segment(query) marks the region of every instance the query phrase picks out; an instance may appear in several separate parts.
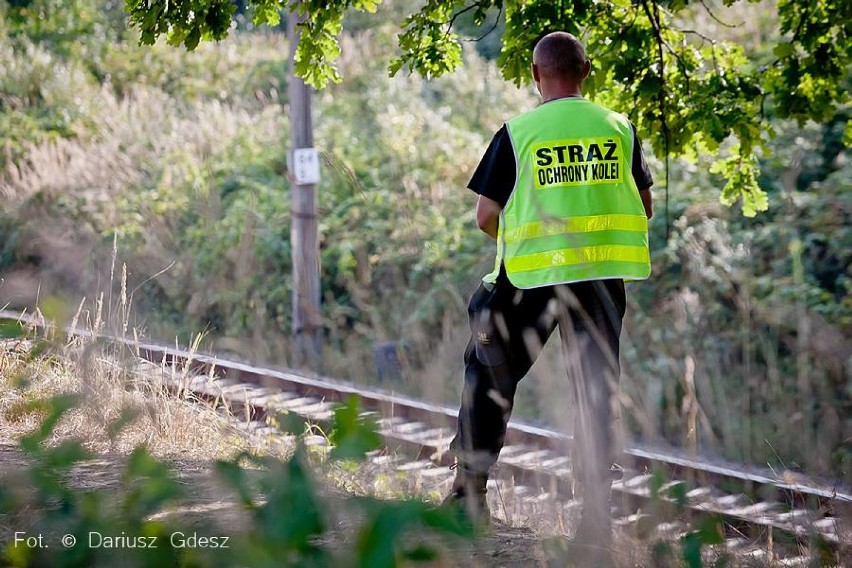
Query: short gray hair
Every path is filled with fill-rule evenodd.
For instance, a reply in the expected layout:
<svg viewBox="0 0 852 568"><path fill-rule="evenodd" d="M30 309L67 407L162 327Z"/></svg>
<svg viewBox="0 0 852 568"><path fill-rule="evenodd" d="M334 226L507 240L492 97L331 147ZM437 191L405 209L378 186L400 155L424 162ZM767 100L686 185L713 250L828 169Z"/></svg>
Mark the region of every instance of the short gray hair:
<svg viewBox="0 0 852 568"><path fill-rule="evenodd" d="M535 45L533 55L533 61L540 69L547 70L546 75L559 76L578 80L582 79L584 66L586 61L585 48L578 38L567 32L557 31L548 34L541 38Z"/></svg>

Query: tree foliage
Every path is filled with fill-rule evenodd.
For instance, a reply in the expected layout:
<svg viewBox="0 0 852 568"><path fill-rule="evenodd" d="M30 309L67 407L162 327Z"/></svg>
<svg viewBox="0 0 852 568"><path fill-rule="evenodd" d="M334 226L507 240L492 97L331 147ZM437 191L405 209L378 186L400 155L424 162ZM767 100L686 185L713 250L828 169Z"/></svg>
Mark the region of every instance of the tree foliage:
<svg viewBox="0 0 852 568"><path fill-rule="evenodd" d="M766 103L772 104L774 115L785 118L827 120L848 97L846 86L851 50L848 40L852 10L849 3L820 0L805 2L778 0L779 42L772 47L772 61L750 61L741 46L709 37L702 32L681 27L680 16L688 10L703 9L725 26L704 0L576 0L561 2L546 0L429 0L405 19L398 37L400 53L388 66L392 74L404 69L432 78L454 70L462 64L462 40L453 26L459 16L471 12L475 23L482 24L494 9L505 15L505 29L499 63L505 78L520 84L527 79L533 42L544 32L562 29L582 37L595 64L587 89L592 96L626 112L642 132L648 135L658 153L669 155L719 152L720 144L733 137L735 141L718 160L713 168L727 180L719 199L728 206L741 199L743 213L749 217L767 208L767 196L758 184L757 149L763 150L771 129L766 117ZM149 44L164 34L170 43L194 49L201 39L221 39L228 33L236 7L230 0L126 0L132 23L139 29L141 42ZM296 57L296 73L318 89L340 78L334 63L340 53L338 41L347 9L374 12L381 0L338 0L324 3L311 0L292 4L305 18ZM255 24L278 24L279 12L288 8L284 0L248 0ZM725 9L730 9L738 0L723 0Z"/></svg>

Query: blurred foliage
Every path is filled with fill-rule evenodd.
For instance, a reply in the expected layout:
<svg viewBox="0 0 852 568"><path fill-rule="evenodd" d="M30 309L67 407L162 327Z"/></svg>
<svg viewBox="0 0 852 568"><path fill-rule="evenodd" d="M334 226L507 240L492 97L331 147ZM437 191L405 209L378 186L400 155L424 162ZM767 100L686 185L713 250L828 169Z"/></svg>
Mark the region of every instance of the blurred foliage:
<svg viewBox="0 0 852 568"><path fill-rule="evenodd" d="M0 305L33 303L36 294L93 295L111 285L109 267L114 236L129 268L127 288L146 328L167 341L206 329L218 348L249 359L286 363L291 309L290 221L286 156L287 125L285 87L288 48L279 33L242 26L232 38L188 52L159 43L141 48L125 36L123 19L109 0L45 3L32 5L88 6L97 34L38 36L30 19L12 20L4 10L0 26L0 133L4 141L0 182ZM631 287L624 351L625 424L632 435L650 441L684 444L691 393L686 371L691 367L700 406L696 447L717 450L727 458L852 477L849 338L852 334L849 130L849 105L842 105L821 122L803 121L766 99L758 158L721 130L705 129L717 116L746 130L754 125L737 105L759 103L723 72L729 93L717 101L710 95L723 77L703 66L687 100L670 90L666 108L683 114L677 128L704 129L704 142L671 163L668 187L664 187L663 161L648 154L656 181L657 214L650 227L655 276ZM388 77L386 66L404 7L392 2L372 16L346 11L338 67L341 80L316 93L316 136L324 173L319 193L326 374L371 382L375 341L402 341L411 347L411 366L434 373L418 383L389 385L455 403L460 380L466 294L493 261L493 243L477 232L472 214L473 196L463 188L492 134L505 119L535 105L533 93L506 85L498 69L479 56L473 44L461 43L465 70L429 80L416 75ZM738 2L743 25L715 30L745 47L708 43L697 49L705 66L715 57L748 68L773 62L781 12ZM768 196L767 211L750 220L739 209L763 207L761 192L730 210L719 206L718 193L729 175L756 175L756 170L737 169L740 159L759 166L758 182ZM653 102L620 104L630 91L594 80L595 97L627 111L644 132L654 128ZM692 2L668 25L706 27L715 21ZM544 417L546 399L515 405L520 418ZM624 54L653 83L647 49ZM592 55L619 43L587 36ZM472 36L482 35L498 15L491 6L484 29L463 23ZM629 28L630 18L612 29L650 41L645 31ZM606 67L595 59L596 74L621 74L621 63ZM801 428L802 438L783 434ZM649 26L639 13L635 26Z"/></svg>

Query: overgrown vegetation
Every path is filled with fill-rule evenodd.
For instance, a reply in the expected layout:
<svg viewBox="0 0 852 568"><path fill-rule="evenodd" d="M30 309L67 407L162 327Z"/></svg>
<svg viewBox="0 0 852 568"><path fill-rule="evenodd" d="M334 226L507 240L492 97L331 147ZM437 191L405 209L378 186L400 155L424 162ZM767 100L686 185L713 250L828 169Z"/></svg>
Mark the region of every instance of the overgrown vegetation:
<svg viewBox="0 0 852 568"><path fill-rule="evenodd" d="M0 305L31 306L47 295L90 296L109 277L113 242L129 268L126 287L143 317L137 323L166 341L206 329L214 347L248 359L287 363L290 308L289 188L284 165L287 125L285 94L286 44L278 32L253 30L244 22L231 39L187 53L162 44L141 48L125 26L121 3L107 0L26 3L39 17L12 17L3 9L0 36L0 136L5 141L0 182ZM776 135L766 139L759 181L769 197L769 210L750 220L717 204L722 179L707 149L672 163L668 188L660 158L654 161L658 213L652 225L654 278L630 287L630 316L625 337L622 409L629 434L647 441L672 443L723 457L851 480L849 364L852 179L844 138L850 108L842 106L821 124L784 120L772 104L764 112ZM493 260L492 243L477 234L471 212L473 199L463 188L492 132L508 117L536 104L530 91L509 86L472 48L464 52L465 71L432 80L409 77L388 78L385 66L396 30L382 12L368 24L352 15L338 64L343 80L316 95L316 136L324 161L320 191L326 374L374 383L372 343L383 340L405 342L409 355L405 382L386 385L454 403L461 380L461 349L465 340L465 296ZM544 361L519 395L516 416L548 420L566 405L559 367ZM743 25L723 33L762 39L776 32L772 3L738 4ZM758 42L740 56L765 58ZM640 136L650 137L649 123L640 122Z"/></svg>
<svg viewBox="0 0 852 568"><path fill-rule="evenodd" d="M69 379L58 392L46 387L43 379L48 365L73 365L81 347L60 333L49 340L39 333L27 333L16 321L0 323L0 370L10 383L6 385L6 397L30 396L25 405L4 405L4 419L20 420L22 414L35 415L34 425L18 441L26 460L12 468L7 453L0 484L0 531L5 545L0 552L4 565L19 566L234 566L342 566L387 567L436 559L441 550L427 535L441 534L464 538L472 536L475 528L458 512L411 499L388 502L365 496L349 499L345 510L336 509L313 470L322 459L302 444L303 423L296 428L295 450L284 459L237 446L224 456L206 446L225 439L221 432L211 433L202 430L218 424L212 407L151 395L164 386L132 379L132 367L124 368L125 376L118 383L109 371L87 369L87 389ZM155 408L166 431L180 431L188 440L169 443L165 456L201 456L210 461L219 484L216 503L232 501L235 511L190 518L178 511L199 480L179 478L171 465L153 456L166 434L145 423L144 417L123 406L117 416L109 415L117 406L108 398L145 392L146 404ZM358 401L354 399L336 409L330 437L336 442L329 459L359 461L380 442L369 420L360 416ZM87 446L103 449L104 442L127 453L113 484L102 479L110 476L102 456L89 450ZM84 355L123 367L112 345L84 340ZM102 431L75 430L73 424L96 407L104 408ZM87 487L80 470L99 470L100 484ZM120 447L134 437L128 430L147 433L149 442ZM181 421L179 412L199 413L191 426ZM343 515L348 529L335 526ZM293 418L284 416L278 423L293 424Z"/></svg>

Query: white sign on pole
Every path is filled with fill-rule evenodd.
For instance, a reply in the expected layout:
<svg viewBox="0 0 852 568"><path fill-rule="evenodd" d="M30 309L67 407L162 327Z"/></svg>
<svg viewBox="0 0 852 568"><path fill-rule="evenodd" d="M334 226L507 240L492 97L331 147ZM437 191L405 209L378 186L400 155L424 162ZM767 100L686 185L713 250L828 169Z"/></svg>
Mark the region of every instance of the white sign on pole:
<svg viewBox="0 0 852 568"><path fill-rule="evenodd" d="M301 185L306 184L317 184L320 179L319 159L317 149L312 147L310 148L301 148L293 150L293 171L296 183Z"/></svg>

